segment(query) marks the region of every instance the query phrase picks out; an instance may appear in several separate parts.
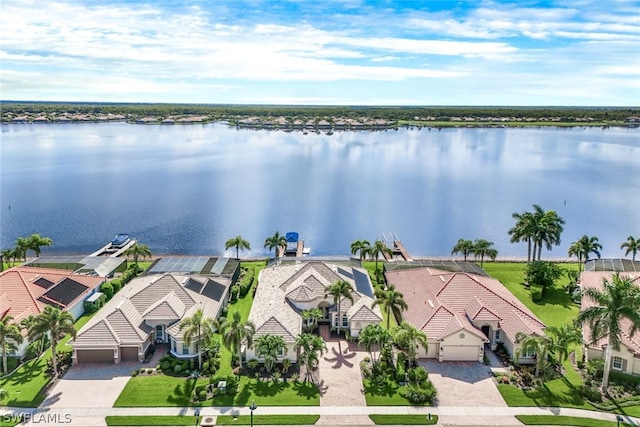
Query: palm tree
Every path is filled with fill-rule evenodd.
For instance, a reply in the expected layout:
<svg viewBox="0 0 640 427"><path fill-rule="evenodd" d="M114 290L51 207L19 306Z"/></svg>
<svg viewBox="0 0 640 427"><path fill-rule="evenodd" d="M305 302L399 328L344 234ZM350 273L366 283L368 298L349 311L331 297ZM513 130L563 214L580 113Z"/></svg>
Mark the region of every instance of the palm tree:
<svg viewBox="0 0 640 427"><path fill-rule="evenodd" d="M521 214L513 212L512 217L517 220L515 226L509 230L508 234L511 235L511 243L517 243L523 241L527 242L527 262L532 262L532 250L533 236L535 232L535 223L533 214L529 212L525 212ZM535 260L535 250L533 253L533 260Z"/></svg>
<svg viewBox="0 0 640 427"><path fill-rule="evenodd" d="M231 320L227 320L222 326L221 332L224 344L227 349L232 352L235 348L237 351L238 359L240 370L242 370L242 359L241 348L242 342L246 340L248 347L251 347L253 343L253 336L255 333L255 325L250 321L243 322L239 312L235 311L232 316Z"/></svg>
<svg viewBox="0 0 640 427"><path fill-rule="evenodd" d="M286 349L286 344L283 337L278 335L271 335L267 334L256 338L255 345L256 354L264 359L264 364L269 374L278 360L278 354Z"/></svg>
<svg viewBox="0 0 640 427"><path fill-rule="evenodd" d="M281 236L277 230L273 236L269 237L265 240L264 248L268 248L268 250L276 249L275 250L274 258L278 257L277 256L277 252L279 248L286 249L287 241L285 236Z"/></svg>
<svg viewBox="0 0 640 427"><path fill-rule="evenodd" d="M44 246L48 247L52 245L52 239L47 237L43 237L38 234L32 234L27 240L27 248L33 250L38 258L41 252L41 247Z"/></svg>
<svg viewBox="0 0 640 427"><path fill-rule="evenodd" d="M204 318L203 310L199 307L192 316L185 318L180 322L179 327L180 332L184 330L183 337L185 343L190 346L193 339L197 338L198 364L198 369L202 370L202 349L206 341L210 341L213 332L215 328L212 318Z"/></svg>
<svg viewBox="0 0 640 427"><path fill-rule="evenodd" d="M599 251L602 249L602 245L598 241L598 237L591 237L584 235L577 241L572 243L570 247L568 252L569 256L574 255L578 257L579 262L579 266L580 272L582 269L582 263L588 261L590 253L595 254L599 259L601 255Z"/></svg>
<svg viewBox="0 0 640 427"><path fill-rule="evenodd" d="M391 339L391 335L388 329L384 329L378 324L370 324L361 330L358 339L358 344L364 347L369 353L373 364L376 364L376 359L375 352L381 350L381 348L389 343Z"/></svg>
<svg viewBox="0 0 640 427"><path fill-rule="evenodd" d="M141 256L143 259L152 257L151 249L145 244L139 245L136 241L133 245L126 249L123 253L126 256L133 256L134 264L138 265L138 260Z"/></svg>
<svg viewBox="0 0 640 427"><path fill-rule="evenodd" d="M404 301L402 293L396 290L394 284L388 284L385 290L378 290L374 293L376 298L373 303L372 306L380 305L386 313L387 319L387 331L390 327L390 318L392 312L395 317L398 322L402 322L402 311L407 310L409 305Z"/></svg>
<svg viewBox="0 0 640 427"><path fill-rule="evenodd" d="M481 267L483 267L483 262L485 256L489 258L494 262L499 252L493 247L494 243L490 241L483 239L476 239L473 245L473 251L475 258L480 257L481 261Z"/></svg>
<svg viewBox="0 0 640 427"><path fill-rule="evenodd" d="M565 323L560 326L548 326L545 331L548 334L550 334L551 342L551 350L557 357L559 363L561 364L568 359L569 351L569 347L572 345L581 345L583 341L581 330L571 323Z"/></svg>
<svg viewBox="0 0 640 427"><path fill-rule="evenodd" d="M637 254L640 249L640 238L637 238L637 239L630 235L628 237L626 242L622 243L620 248L622 249L626 249L625 254L626 257L629 253L632 253L632 260L635 261L635 258Z"/></svg>
<svg viewBox="0 0 640 427"><path fill-rule="evenodd" d="M516 343L520 343L522 345L516 350L515 355L517 364L523 353L534 353L536 370L534 375L537 377L546 369L549 364L548 356L553 344L550 338L545 335L542 336L534 334L525 334L519 331L516 335Z"/></svg>
<svg viewBox="0 0 640 427"><path fill-rule="evenodd" d="M452 255L459 253L463 255L465 263L467 260L468 255L473 253L474 248L474 244L471 240L459 239L456 244L453 248L451 254Z"/></svg>
<svg viewBox="0 0 640 427"><path fill-rule="evenodd" d="M568 257L575 256L579 259L578 260L579 272L582 271L583 259L583 254L582 247L579 241L575 241L577 242L572 242L568 250Z"/></svg>
<svg viewBox="0 0 640 427"><path fill-rule="evenodd" d="M535 237L537 245L538 255L537 259L541 260L542 243L544 243L547 250L551 250L553 245L559 245L561 242L560 236L564 230L563 225L565 224L565 220L558 215L556 211L550 210L548 211L544 211L540 218L538 212L535 213L539 218L537 232Z"/></svg>
<svg viewBox="0 0 640 427"><path fill-rule="evenodd" d="M3 373L7 374L7 355L9 351L14 351L17 349L16 344L22 344L23 340L19 326L13 323L13 316L9 315L5 315L0 320L0 347L2 354Z"/></svg>
<svg viewBox="0 0 640 427"><path fill-rule="evenodd" d="M305 382L308 382L311 371L318 365L320 356L327 350L326 344L322 338L316 335L304 333L297 337L294 345L294 349L300 352L298 359L301 365L307 366L305 378Z"/></svg>
<svg viewBox="0 0 640 427"><path fill-rule="evenodd" d="M20 325L19 323L20 328L28 332L30 330L31 326L34 322L36 316L30 315L20 320ZM38 354L42 354L46 340L46 334L43 333L38 336L31 336L32 342L39 341L39 345Z"/></svg>
<svg viewBox="0 0 640 427"><path fill-rule="evenodd" d="M359 257L360 261L363 261L369 251L371 247L369 241L365 240L357 240L351 243L351 253L356 256L359 252Z"/></svg>
<svg viewBox="0 0 640 427"><path fill-rule="evenodd" d="M318 320L323 317L323 311L318 308L311 308L313 309L303 310L301 313L302 318L304 321L304 328L307 330L314 330L318 323ZM307 326L308 320L312 320L311 326Z"/></svg>
<svg viewBox="0 0 640 427"><path fill-rule="evenodd" d="M29 246L29 242L28 238L20 237L16 239L16 247L14 250L14 257L16 260L20 258L22 258L26 263L27 250L28 252Z"/></svg>
<svg viewBox="0 0 640 427"><path fill-rule="evenodd" d="M47 305L41 313L35 317L28 334L30 340L43 334L49 333L51 342L52 358L53 374L57 377L57 345L60 339L67 334L71 334L74 339L77 332L75 328L73 316L69 312Z"/></svg>
<svg viewBox="0 0 640 427"><path fill-rule="evenodd" d="M11 258L12 257L14 261L14 263L21 259L27 260L26 259L26 248L22 246L17 246L17 247L13 249Z"/></svg>
<svg viewBox="0 0 640 427"><path fill-rule="evenodd" d="M353 303L354 301L352 294L353 290L354 291L352 286L350 283L343 280L339 280L328 288L326 289L325 294L325 298L332 294L333 300L337 307L338 332L341 330L342 324L341 301L343 298L347 299Z"/></svg>
<svg viewBox="0 0 640 427"><path fill-rule="evenodd" d="M632 336L640 327L640 312L638 308L640 304L640 289L629 276L621 276L616 272L610 280L603 279L602 290L590 287L583 289L582 293L583 297L592 301L596 304L581 310L576 319L576 323L581 325L588 324L590 328L590 342L595 343L604 338L608 340L605 352L602 388L605 393L608 386L612 350L620 350L621 334L625 332ZM623 331L622 324L624 318L631 322L630 331Z"/></svg>
<svg viewBox="0 0 640 427"><path fill-rule="evenodd" d="M10 264L11 259L13 256L13 250L11 249L5 249L0 252L0 260L1 264L0 265L0 271L4 271L4 263L6 262L8 267L10 268L9 264Z"/></svg>
<svg viewBox="0 0 640 427"><path fill-rule="evenodd" d="M375 267L376 273L378 270L378 264L379 256L383 254L388 254L386 255L392 256L393 252L380 240L376 240L367 252L370 255L375 259Z"/></svg>
<svg viewBox="0 0 640 427"><path fill-rule="evenodd" d="M236 259L239 259L239 249L247 250L251 250L250 243L246 240L245 240L239 235L226 241L225 246L225 250L235 247L236 251Z"/></svg>
<svg viewBox="0 0 640 427"><path fill-rule="evenodd" d="M407 357L411 364L415 364L415 360L418 346L423 347L426 353L428 346L428 340L425 333L409 323L403 321L393 333L393 339L394 343Z"/></svg>

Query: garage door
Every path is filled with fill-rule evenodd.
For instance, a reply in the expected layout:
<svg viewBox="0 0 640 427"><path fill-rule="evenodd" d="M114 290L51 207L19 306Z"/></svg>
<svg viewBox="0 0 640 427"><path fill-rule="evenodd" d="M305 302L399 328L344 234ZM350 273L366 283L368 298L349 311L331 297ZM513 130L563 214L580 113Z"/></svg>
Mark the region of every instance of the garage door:
<svg viewBox="0 0 640 427"><path fill-rule="evenodd" d="M443 361L478 361L479 355L479 348L476 346L443 346Z"/></svg>
<svg viewBox="0 0 640 427"><path fill-rule="evenodd" d="M120 348L121 354L121 361L138 361L138 348L137 346L135 347L122 347Z"/></svg>
<svg viewBox="0 0 640 427"><path fill-rule="evenodd" d="M114 363L114 352L111 348L106 350L77 350L77 359L78 363Z"/></svg>

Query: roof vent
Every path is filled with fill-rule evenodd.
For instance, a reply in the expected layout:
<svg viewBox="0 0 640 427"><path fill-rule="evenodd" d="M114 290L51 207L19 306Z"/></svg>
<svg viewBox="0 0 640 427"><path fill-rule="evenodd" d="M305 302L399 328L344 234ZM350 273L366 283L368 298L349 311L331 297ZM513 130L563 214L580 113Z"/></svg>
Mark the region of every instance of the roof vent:
<svg viewBox="0 0 640 427"><path fill-rule="evenodd" d="M429 304L431 308L434 308L434 305L432 301L430 300L428 300L428 304Z"/></svg>

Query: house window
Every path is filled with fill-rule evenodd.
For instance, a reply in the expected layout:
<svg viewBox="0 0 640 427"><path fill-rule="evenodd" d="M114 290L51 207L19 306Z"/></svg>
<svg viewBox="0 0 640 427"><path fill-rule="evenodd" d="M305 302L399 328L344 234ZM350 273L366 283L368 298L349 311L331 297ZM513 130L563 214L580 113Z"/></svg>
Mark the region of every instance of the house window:
<svg viewBox="0 0 640 427"><path fill-rule="evenodd" d="M156 339L161 340L163 339L163 325L157 325L156 328Z"/></svg>
<svg viewBox="0 0 640 427"><path fill-rule="evenodd" d="M342 319L342 327L348 327L349 325L349 323L347 315L344 315Z"/></svg>
<svg viewBox="0 0 640 427"><path fill-rule="evenodd" d="M277 352L277 356L280 357L284 356L284 350L285 349L279 348Z"/></svg>
<svg viewBox="0 0 640 427"><path fill-rule="evenodd" d="M500 333L501 331L500 330L496 330L495 333L495 341L498 342L500 341L501 334Z"/></svg>
<svg viewBox="0 0 640 427"><path fill-rule="evenodd" d="M622 371L623 369L623 359L619 357L616 356L612 358L612 368L613 370Z"/></svg>
<svg viewBox="0 0 640 427"><path fill-rule="evenodd" d="M185 344L183 344L182 347L182 354L185 355L189 354L189 347Z"/></svg>
<svg viewBox="0 0 640 427"><path fill-rule="evenodd" d="M177 351L177 349L176 342L172 337L171 342L172 346L172 350L175 354Z"/></svg>
<svg viewBox="0 0 640 427"><path fill-rule="evenodd" d="M536 355L536 353L534 349L530 348L523 350L522 357L525 358L534 358Z"/></svg>

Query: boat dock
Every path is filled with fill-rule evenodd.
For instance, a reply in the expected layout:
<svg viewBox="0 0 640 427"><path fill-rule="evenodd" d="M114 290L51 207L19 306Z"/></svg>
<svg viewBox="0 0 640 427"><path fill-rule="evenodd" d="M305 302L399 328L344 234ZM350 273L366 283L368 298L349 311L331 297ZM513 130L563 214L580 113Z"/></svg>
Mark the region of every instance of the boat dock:
<svg viewBox="0 0 640 427"><path fill-rule="evenodd" d="M121 248L115 249L111 249L111 241L104 246L88 256L101 256L118 257L124 253L125 251L136 243L136 240L131 240Z"/></svg>
<svg viewBox="0 0 640 427"><path fill-rule="evenodd" d="M304 245L304 241L299 239L299 234L296 232L287 232L286 235L287 246L285 248L281 247L278 248L278 257L293 257L300 258L310 254L310 248L306 248Z"/></svg>
<svg viewBox="0 0 640 427"><path fill-rule="evenodd" d="M393 261L397 260L406 261L412 261L412 259L402 244L400 240L396 234L392 232L383 233L383 242L387 248L391 249L392 255L387 254L389 253L382 253L386 261Z"/></svg>

